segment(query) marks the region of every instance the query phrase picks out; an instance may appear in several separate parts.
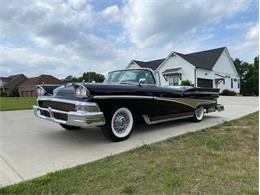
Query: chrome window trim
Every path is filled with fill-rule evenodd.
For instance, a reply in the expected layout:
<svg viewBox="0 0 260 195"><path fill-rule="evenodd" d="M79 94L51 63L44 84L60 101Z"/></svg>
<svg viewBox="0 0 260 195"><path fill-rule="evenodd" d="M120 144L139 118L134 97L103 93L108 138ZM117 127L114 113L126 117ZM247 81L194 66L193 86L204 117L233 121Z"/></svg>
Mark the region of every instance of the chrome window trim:
<svg viewBox="0 0 260 195"><path fill-rule="evenodd" d="M144 85L153 86L159 86L157 87L161 86L158 84L160 84L160 80L157 79L155 71L149 68L131 68L127 69L123 69L111 71L106 74L108 75L110 73L120 71L136 70L141 70L139 69L143 70L147 70L150 71L152 75L155 82L155 84L143 84L140 86L146 86ZM105 84L107 84L106 82Z"/></svg>

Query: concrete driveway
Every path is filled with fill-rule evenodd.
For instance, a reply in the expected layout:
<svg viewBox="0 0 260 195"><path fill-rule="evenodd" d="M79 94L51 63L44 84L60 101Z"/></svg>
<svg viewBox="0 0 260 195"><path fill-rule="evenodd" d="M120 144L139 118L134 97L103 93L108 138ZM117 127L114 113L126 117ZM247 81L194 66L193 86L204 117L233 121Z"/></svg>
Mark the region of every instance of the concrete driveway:
<svg viewBox="0 0 260 195"><path fill-rule="evenodd" d="M76 131L66 131L57 124L35 118L31 110L21 111L14 111L0 112L0 186L8 185L33 178L44 174L58 170L75 166L99 159L109 155L116 154L142 145L160 141L171 137L209 127L233 119L249 114L258 110L258 97L220 97L219 102L225 105L225 111L208 114L202 122L198 123L193 123L186 120L170 122L151 126L141 125L137 126L136 130L128 140L118 143L112 143L105 138L99 128L88 129L84 129Z"/></svg>

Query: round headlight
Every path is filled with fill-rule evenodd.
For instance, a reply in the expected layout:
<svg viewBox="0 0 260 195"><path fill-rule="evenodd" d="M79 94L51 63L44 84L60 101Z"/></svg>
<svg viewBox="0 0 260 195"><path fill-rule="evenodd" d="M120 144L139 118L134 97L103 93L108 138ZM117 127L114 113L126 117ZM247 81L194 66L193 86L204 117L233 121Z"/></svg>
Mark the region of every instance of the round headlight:
<svg viewBox="0 0 260 195"><path fill-rule="evenodd" d="M45 95L45 91L42 87L38 87L37 90L38 97L39 96L44 96Z"/></svg>
<svg viewBox="0 0 260 195"><path fill-rule="evenodd" d="M87 96L87 92L86 88L81 88L81 96Z"/></svg>
<svg viewBox="0 0 260 195"><path fill-rule="evenodd" d="M81 90L79 86L76 90L76 96L81 96Z"/></svg>
<svg viewBox="0 0 260 195"><path fill-rule="evenodd" d="M76 85L75 87L75 91L76 97L81 98L85 98L89 96L89 92L87 88L85 86L81 85Z"/></svg>

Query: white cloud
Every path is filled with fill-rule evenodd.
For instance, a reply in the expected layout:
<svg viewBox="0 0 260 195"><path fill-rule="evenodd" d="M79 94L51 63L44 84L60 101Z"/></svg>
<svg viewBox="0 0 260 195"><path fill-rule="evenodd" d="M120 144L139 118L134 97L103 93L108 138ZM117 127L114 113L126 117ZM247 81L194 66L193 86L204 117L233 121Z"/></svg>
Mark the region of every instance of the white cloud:
<svg viewBox="0 0 260 195"><path fill-rule="evenodd" d="M254 57L255 57L260 54L259 53L258 51L259 47L258 42L259 44L259 23L256 23L244 32L244 36L242 40L236 40L232 45L230 48L234 51L235 56L249 62L253 62Z"/></svg>
<svg viewBox="0 0 260 195"><path fill-rule="evenodd" d="M227 30L228 29L244 29L249 27L253 25L255 23L251 22L242 22L240 23L235 23L229 24L225 26Z"/></svg>
<svg viewBox="0 0 260 195"><path fill-rule="evenodd" d="M94 9L91 0L21 0L17 1L13 0L1 1L0 13L0 40L11 40L11 43L0 44L0 72L4 75L23 72L29 75L47 73L62 77L72 74L77 76L81 73L89 70L89 65L92 65L92 69L98 72L104 73L113 69L124 68L132 58L144 60L166 57L170 51L189 52L210 48L207 43L216 37L215 32L208 27L216 25L222 20L233 16L247 9L250 2L245 0L230 0L228 10L225 0L214 1L200 0L193 1L167 0L162 1L150 0L139 1L129 0L121 6L111 5L100 11ZM245 33L247 44L253 42L256 30L252 29Z"/></svg>
<svg viewBox="0 0 260 195"><path fill-rule="evenodd" d="M246 39L251 40L257 40L258 39L259 31L259 24L258 23L254 25L255 26L250 27L248 31L247 30L245 37L246 35Z"/></svg>
<svg viewBox="0 0 260 195"><path fill-rule="evenodd" d="M88 0L68 0L67 2L71 7L75 9L79 9L80 8L88 2Z"/></svg>
<svg viewBox="0 0 260 195"><path fill-rule="evenodd" d="M15 74L16 73L24 73L30 76L33 76L45 73L53 74L57 76L62 76L62 72L58 72L57 70L61 67L67 68L69 69L70 64L65 60L53 56L40 54L35 52L33 49L29 48L24 48L4 47L0 47L0 64L1 70L3 75Z"/></svg>
<svg viewBox="0 0 260 195"><path fill-rule="evenodd" d="M118 6L116 5L111 5L113 6L106 7L101 13L101 14L103 18L104 19L105 19L111 22L117 22L119 19L120 15L120 11Z"/></svg>
<svg viewBox="0 0 260 195"><path fill-rule="evenodd" d="M222 19L232 17L237 13L246 10L251 2L244 0L230 0L228 3L229 5L227 10L227 1L225 0L212 1L204 0L189 1L177 0L151 1L146 0L140 1L130 0L124 9L125 17L123 18L125 27L129 33L130 39L133 43L140 47L144 47L159 44L172 38L176 39L187 32L197 30L208 24L216 23L222 20Z"/></svg>

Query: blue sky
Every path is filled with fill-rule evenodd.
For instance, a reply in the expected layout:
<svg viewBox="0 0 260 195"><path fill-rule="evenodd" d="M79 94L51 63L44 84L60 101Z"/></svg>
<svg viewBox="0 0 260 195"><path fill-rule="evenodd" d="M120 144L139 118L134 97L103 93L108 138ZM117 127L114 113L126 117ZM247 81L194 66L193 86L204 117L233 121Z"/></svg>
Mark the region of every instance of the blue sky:
<svg viewBox="0 0 260 195"><path fill-rule="evenodd" d="M89 70L90 65L94 71L104 74L112 70L124 68L132 59L149 60L166 57L170 51L185 53L193 52L226 46L229 50L233 58L239 58L245 61L252 62L254 57L258 54L259 23L258 18L259 9L257 0L192 0L186 1L178 0L60 0L0 0L1 5L0 10L0 77L18 73L23 73L29 76L37 76L41 74L51 74L63 78L69 75L77 76Z"/></svg>

